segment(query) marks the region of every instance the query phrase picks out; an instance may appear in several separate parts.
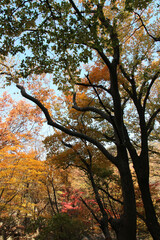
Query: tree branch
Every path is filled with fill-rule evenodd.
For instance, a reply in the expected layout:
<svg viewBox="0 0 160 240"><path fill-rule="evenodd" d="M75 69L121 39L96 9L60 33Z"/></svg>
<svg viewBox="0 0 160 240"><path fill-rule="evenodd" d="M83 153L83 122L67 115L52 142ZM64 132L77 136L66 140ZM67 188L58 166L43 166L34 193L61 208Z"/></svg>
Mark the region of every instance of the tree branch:
<svg viewBox="0 0 160 240"><path fill-rule="evenodd" d="M69 0L69 1L71 4L73 8L77 14L80 20L81 19L82 20L84 18L79 10L75 4L73 0Z"/></svg>
<svg viewBox="0 0 160 240"><path fill-rule="evenodd" d="M146 128L147 126L148 133L148 137L149 135L153 129L152 126L152 124L154 120L160 111L160 108L158 108L152 115L148 122Z"/></svg>
<svg viewBox="0 0 160 240"><path fill-rule="evenodd" d="M128 73L127 73L121 63L120 65L119 63L119 67L123 75L128 81L129 82L131 83L132 82L131 78Z"/></svg>
<svg viewBox="0 0 160 240"><path fill-rule="evenodd" d="M89 166L87 162L76 149L74 149L72 145L67 143L66 144L63 140L61 141L63 145L73 150L77 155L85 166L88 167ZM74 167L74 164L73 165Z"/></svg>
<svg viewBox="0 0 160 240"><path fill-rule="evenodd" d="M76 91L73 95L73 105L74 103L73 108L76 109L78 111L86 112L89 111L99 114L102 118L106 120L112 124L112 120L110 115L105 113L105 112L101 110L94 107L86 106L88 107L79 107L76 102Z"/></svg>
<svg viewBox="0 0 160 240"><path fill-rule="evenodd" d="M111 120L112 120L112 118L111 113L107 110L109 109L106 109L105 105L103 103L97 90L94 86L93 84L92 86L92 82L90 80L88 74L86 77L89 83L92 87L97 96L98 99L100 104L108 115L109 115Z"/></svg>
<svg viewBox="0 0 160 240"><path fill-rule="evenodd" d="M160 37L154 37L154 36L150 34L143 21L140 15L140 13L139 15L136 11L135 13L139 18L141 22L141 23L145 30L148 35L155 41L160 41Z"/></svg>
<svg viewBox="0 0 160 240"><path fill-rule="evenodd" d="M111 162L117 166L118 162L116 157L112 156L108 151L100 142L93 138L89 136L82 133L80 133L76 131L71 130L53 121L48 111L41 102L37 99L26 93L25 88L22 86L18 84L16 85L21 91L22 96L29 100L33 102L41 109L44 114L49 125L56 128L69 135L72 136L82 139L84 139L89 142L96 146Z"/></svg>
<svg viewBox="0 0 160 240"><path fill-rule="evenodd" d="M82 83L76 83L76 85L80 86L89 87L93 87L102 89L110 94L111 94L111 91L103 86L104 85L91 84L93 85Z"/></svg>
<svg viewBox="0 0 160 240"><path fill-rule="evenodd" d="M96 221L100 224L100 221L94 213L94 212L90 207L81 196L80 198L83 203L91 213Z"/></svg>
<svg viewBox="0 0 160 240"><path fill-rule="evenodd" d="M48 0L45 0L51 14L53 20L57 20L61 19L61 13L60 16L56 17L58 16L55 16L54 11L53 13L52 8ZM43 3L42 2L42 4L43 4Z"/></svg>
<svg viewBox="0 0 160 240"><path fill-rule="evenodd" d="M120 55L118 54L120 53L119 46L119 42L118 35L115 28L114 23L113 26L110 24L110 20L104 16L103 10L103 6L100 4L98 5L97 6L99 13L99 19L101 23L106 29L109 32L111 41L112 41L113 53L114 51L113 55L113 59L112 63L117 64L115 65L119 64Z"/></svg>
<svg viewBox="0 0 160 240"><path fill-rule="evenodd" d="M154 83L158 77L160 73L160 71L158 71L153 77L149 86L147 90L146 96L145 96L143 104L143 108L145 108L146 104L147 101L150 93L150 91Z"/></svg>
<svg viewBox="0 0 160 240"><path fill-rule="evenodd" d="M56 214L55 210L53 206L53 201L52 201L49 189L48 185L46 186L48 195L49 201L52 211L52 215L53 217L55 213Z"/></svg>
<svg viewBox="0 0 160 240"><path fill-rule="evenodd" d="M96 46L92 45L92 48L95 49L102 58L107 65L110 70L111 68L111 64L109 60L104 53L102 49L100 51L100 46L97 47L97 43ZM86 22L86 20L81 13L75 4L73 0L69 0L69 2L70 2L72 6L79 18L81 20L85 22ZM91 32L92 32L92 27L91 25L87 23L87 25ZM97 14L97 11L96 12Z"/></svg>
<svg viewBox="0 0 160 240"><path fill-rule="evenodd" d="M51 183L52 187L54 196L56 211L57 209L57 213L59 213L59 211L57 199L56 192L53 181L53 177Z"/></svg>
<svg viewBox="0 0 160 240"><path fill-rule="evenodd" d="M107 191L101 187L97 187L102 191L110 198L114 201L120 203L122 206L123 204L124 203L120 200L115 198Z"/></svg>

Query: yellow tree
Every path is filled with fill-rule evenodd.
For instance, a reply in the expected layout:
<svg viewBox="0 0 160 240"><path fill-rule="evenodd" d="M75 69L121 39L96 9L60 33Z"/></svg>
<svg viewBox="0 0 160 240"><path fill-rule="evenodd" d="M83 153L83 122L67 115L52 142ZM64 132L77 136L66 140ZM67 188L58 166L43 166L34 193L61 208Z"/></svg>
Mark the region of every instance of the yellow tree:
<svg viewBox="0 0 160 240"><path fill-rule="evenodd" d="M28 228L27 221L34 220L41 216L48 218L52 216L58 212L60 205L58 207L59 200L56 195L57 189L61 188L62 182L61 178L53 166L47 165L44 160L44 156L41 140L36 138L36 134L39 130L43 123L41 116L41 112L38 108L36 109L25 101L21 101L17 102L13 99L5 91L0 101L0 109L1 113L0 124L0 134L1 138L0 151L0 210L4 231L7 227L6 234L10 232L12 225L10 227L5 225L5 220L11 216L13 216L13 220L15 221L15 225L20 224L24 224L24 227ZM45 103L49 109L50 104L54 99L54 92L46 90L46 86L43 82L42 93L38 93ZM42 86L40 81L41 79L35 77L35 85L28 83L28 88L36 94L36 87ZM40 145L38 149L36 145Z"/></svg>

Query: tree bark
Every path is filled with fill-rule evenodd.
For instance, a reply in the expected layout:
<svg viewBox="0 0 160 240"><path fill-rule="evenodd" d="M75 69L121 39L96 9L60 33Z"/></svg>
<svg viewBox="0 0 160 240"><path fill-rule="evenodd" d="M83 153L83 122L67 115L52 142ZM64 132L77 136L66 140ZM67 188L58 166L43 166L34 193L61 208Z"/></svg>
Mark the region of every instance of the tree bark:
<svg viewBox="0 0 160 240"><path fill-rule="evenodd" d="M149 231L151 235L154 240L160 240L160 226L157 219L155 210L153 204L153 202L151 196L149 184L149 178L144 176L144 172L142 168L141 171L138 171L137 178L138 178L138 182L141 193L143 203L145 211L146 219L146 223L148 230Z"/></svg>
<svg viewBox="0 0 160 240"><path fill-rule="evenodd" d="M119 162L118 169L120 174L122 191L123 199L124 212L120 219L115 219L111 218L109 221L117 236L117 240L136 240L136 205L134 189L133 183L132 176L130 171L128 158L126 150L124 146L123 146L119 148L118 152L118 156Z"/></svg>
<svg viewBox="0 0 160 240"><path fill-rule="evenodd" d="M99 221L100 227L104 235L106 240L112 240L112 239L109 232L108 225L109 219L108 221L108 216L105 210L100 197L97 186L94 180L93 173L92 175L92 171L89 166L88 169L89 176L91 183L95 196L97 202L100 209L102 215L102 219Z"/></svg>
<svg viewBox="0 0 160 240"><path fill-rule="evenodd" d="M132 145L128 136L127 135L129 134L126 134L127 138L126 139L127 145L128 151L129 149L130 154L136 174L138 182L139 188L140 189L143 203L146 217L146 221L145 222L149 231L151 235L154 240L160 240L160 225L156 216L156 213L154 208L149 185L149 157L148 138L147 127L145 119L145 112L135 96L134 101L135 105L137 109L139 115L141 134L141 152L139 156L138 155L136 150L133 145ZM136 92L135 95L136 96Z"/></svg>
<svg viewBox="0 0 160 240"><path fill-rule="evenodd" d="M112 69L110 69L110 75L111 91L113 100L114 110L114 118L115 124L114 129L114 133L116 141L117 151L117 165L116 165L118 169L120 174L122 191L124 207L124 213L120 220L115 225L115 231L117 235L117 239L120 240L136 240L136 205L134 189L132 177L129 166L129 162L127 150L125 140L125 131L123 117L123 113L121 104L121 100L118 83L117 70L117 63L116 59L120 59L115 57L113 62L112 60ZM119 55L119 48L115 48L115 54Z"/></svg>
<svg viewBox="0 0 160 240"><path fill-rule="evenodd" d="M154 240L160 240L160 226L157 219L156 214L151 196L149 184L149 163L147 146L146 144L145 150L145 154L141 154L140 156L137 155L136 150L129 147L130 155L132 159L133 164L136 174L138 182L139 188L140 189L143 203L146 217L145 222L149 232Z"/></svg>
<svg viewBox="0 0 160 240"><path fill-rule="evenodd" d="M141 130L141 154L136 159L132 158L137 177L138 183L140 189L146 217L146 223L148 230L153 238L155 240L160 240L160 226L157 219L156 214L151 196L150 188L149 183L149 156L148 152L149 152L148 146L148 142L147 129L145 121L145 113L143 113L139 106L139 114Z"/></svg>
<svg viewBox="0 0 160 240"><path fill-rule="evenodd" d="M115 231L117 235L117 239L120 240L136 240L136 205L134 189L132 177L129 166L129 163L127 153L124 147L121 147L121 149L119 152L119 158L118 158L120 163L118 167L120 174L121 180L121 184L123 197L124 209L124 213L121 217L117 224L115 226Z"/></svg>

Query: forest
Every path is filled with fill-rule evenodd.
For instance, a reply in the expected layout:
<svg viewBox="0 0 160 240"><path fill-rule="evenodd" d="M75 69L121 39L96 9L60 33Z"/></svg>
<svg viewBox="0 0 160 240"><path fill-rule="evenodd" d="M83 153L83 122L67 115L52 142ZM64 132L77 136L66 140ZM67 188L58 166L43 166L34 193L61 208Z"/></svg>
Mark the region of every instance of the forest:
<svg viewBox="0 0 160 240"><path fill-rule="evenodd" d="M0 195L0 239L5 240L135 240L160 240L160 98L160 5L158 1L147 0L1 0L0 19Z"/></svg>

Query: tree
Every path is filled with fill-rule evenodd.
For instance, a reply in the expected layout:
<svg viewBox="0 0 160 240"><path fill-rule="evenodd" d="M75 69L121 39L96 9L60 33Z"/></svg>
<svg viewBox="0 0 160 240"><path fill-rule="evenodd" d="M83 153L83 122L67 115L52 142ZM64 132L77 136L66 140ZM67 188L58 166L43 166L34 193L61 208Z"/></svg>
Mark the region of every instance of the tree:
<svg viewBox="0 0 160 240"><path fill-rule="evenodd" d="M90 132L73 127L65 121L59 122L54 121L46 107L35 97L28 94L22 85L17 85L24 97L37 104L45 114L48 124L71 136L87 141L99 149L110 162L116 166L120 174L123 200L123 213L119 219L108 218L107 213L104 222L106 230L106 239L111 239L108 227L109 222L116 233L118 240L136 239L136 207L134 187L129 163L131 159L135 170L145 210L146 224L150 233L155 240L160 239L160 228L151 197L149 185L149 137L158 124L157 119L160 109L157 104L150 112L149 107L152 90L159 78L159 63L154 43L160 38L155 39L150 36L158 36L159 30L157 20L149 16L153 9L159 6L152 2L146 7L143 3L139 6L144 9L140 13L140 17L136 18L132 7L127 11L124 1L84 1L77 3L71 0L61 2L57 1L51 2L47 0L41 1L29 1L21 2L12 0L8 2L3 0L0 18L3 25L1 32L3 36L1 54L24 52L27 47L29 56L22 60L20 76L25 77L32 73L40 74L45 72L57 74L53 82L66 92L78 83L88 88L86 93L90 95L90 99L96 100L84 106L77 103L77 93L73 93L73 108L78 111L84 116L89 112L90 124L100 133L101 137L94 135ZM86 77L87 84L80 80L78 73L82 62L87 63L89 59L101 62L100 70L107 66L108 72L108 81L104 78L99 79L98 83L94 83L89 73ZM109 140L116 148L115 155L107 149L106 144ZM138 140L139 150L134 141L135 136ZM137 123L134 126L127 122L128 118L132 123ZM150 19L150 25L145 26ZM134 8L138 7L135 3ZM49 54L52 50L53 55Z"/></svg>
<svg viewBox="0 0 160 240"><path fill-rule="evenodd" d="M14 235L16 231L22 227L23 231L24 231L26 227L25 225L26 219L37 218L38 213L42 210L42 206L39 204L46 193L46 188L43 182L48 174L48 170L44 162L40 161L37 152L34 148L34 144L35 140L34 135L41 125L40 122L40 115L34 110L35 115L33 117L32 110L33 106L29 105L24 101L15 102L10 95L4 92L2 98L0 98L0 110L1 114L0 125L0 134L1 138L0 145L0 209L1 229L5 238L5 237ZM32 121L34 118L34 128ZM32 146L28 144L32 142Z"/></svg>

